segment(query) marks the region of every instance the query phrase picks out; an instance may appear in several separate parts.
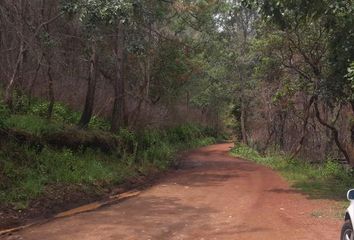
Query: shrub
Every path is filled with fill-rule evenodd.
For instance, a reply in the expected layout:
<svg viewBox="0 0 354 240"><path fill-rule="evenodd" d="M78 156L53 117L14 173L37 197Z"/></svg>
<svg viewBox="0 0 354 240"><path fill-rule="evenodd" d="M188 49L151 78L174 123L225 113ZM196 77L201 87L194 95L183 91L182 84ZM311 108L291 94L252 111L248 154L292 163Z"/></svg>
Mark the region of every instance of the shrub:
<svg viewBox="0 0 354 240"><path fill-rule="evenodd" d="M192 124L185 124L167 130L167 135L170 141L173 142L187 142L195 138L199 138L203 136L202 132L202 128Z"/></svg>
<svg viewBox="0 0 354 240"><path fill-rule="evenodd" d="M99 142L106 146L112 138L119 147L114 151L102 151L102 147L94 149L90 144L83 152L81 148L70 150L65 146L60 150L43 145L40 149L16 143L4 143L0 152L0 202L14 205L20 208L26 207L28 202L43 194L47 186L66 185L77 185L91 189L121 182L142 173L147 174L159 170L165 170L174 163L174 154L180 150L212 143L216 140L211 137L205 137L200 127L188 125L164 130L148 129L138 133L122 128L116 136L100 131L89 132L81 130L55 132L60 126L45 120L38 116L30 115L13 115L7 120L11 125L36 134L40 134L43 139L53 135L56 140L74 141ZM52 132L51 124L53 124L54 133Z"/></svg>
<svg viewBox="0 0 354 240"><path fill-rule="evenodd" d="M6 121L7 126L10 127L18 129L24 130L32 134L39 135L40 135L57 131L64 128L64 126L53 121L49 121L41 117L32 115L11 115Z"/></svg>
<svg viewBox="0 0 354 240"><path fill-rule="evenodd" d="M286 155L275 152L271 152L264 155L261 155L256 151L244 145L237 145L231 152L232 155L245 158L256 162L260 164L265 165L281 172L283 176L289 180L295 188L300 189L314 198L319 198L342 199L345 197L345 193L354 183L352 170L347 169L338 163L332 160L328 160L324 164L318 165L307 162L300 159L293 159Z"/></svg>
<svg viewBox="0 0 354 240"><path fill-rule="evenodd" d="M79 113L71 110L66 106L63 104L59 103L55 103L53 109L52 118L57 121L70 124L74 124L78 122L80 115ZM47 115L48 108L49 106L49 102L45 101L38 101L33 103L29 109L29 113L33 115L39 116L45 118Z"/></svg>
<svg viewBox="0 0 354 240"><path fill-rule="evenodd" d="M0 129L6 128L7 126L7 120L10 115L10 113L7 107L1 102L0 103Z"/></svg>
<svg viewBox="0 0 354 240"><path fill-rule="evenodd" d="M93 116L89 124L89 128L91 129L95 129L108 131L110 128L110 123L106 120L102 118L95 116ZM76 119L75 122L73 123L76 123Z"/></svg>
<svg viewBox="0 0 354 240"><path fill-rule="evenodd" d="M85 185L95 184L104 185L119 181L131 175L131 171L123 161L111 161L115 157L111 155L105 155L99 152L89 151L85 153L75 153L66 149L60 151L46 148L39 153L32 149L23 147L19 148L17 144L12 144L13 147L9 147L0 152L0 163L3 167L1 173L3 177L0 187L0 202L5 203L14 203L22 205L26 205L28 201L37 197L42 193L46 185L57 184L87 184ZM18 153L13 153L16 145Z"/></svg>
<svg viewBox="0 0 354 240"><path fill-rule="evenodd" d="M23 91L16 89L18 90L14 91L13 96L12 108L12 112L17 113L27 113L28 108L29 104L29 100L28 96L23 93Z"/></svg>

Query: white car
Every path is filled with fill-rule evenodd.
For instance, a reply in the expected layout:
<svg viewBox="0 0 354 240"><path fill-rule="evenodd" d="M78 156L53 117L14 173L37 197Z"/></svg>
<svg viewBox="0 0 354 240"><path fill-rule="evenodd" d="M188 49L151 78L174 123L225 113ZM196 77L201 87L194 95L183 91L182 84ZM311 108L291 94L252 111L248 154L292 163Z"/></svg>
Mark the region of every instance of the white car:
<svg viewBox="0 0 354 240"><path fill-rule="evenodd" d="M347 208L345 216L345 221L342 227L341 234L341 240L354 240L353 227L352 222L353 224L354 218L354 189L348 190L347 197L350 202L350 206Z"/></svg>

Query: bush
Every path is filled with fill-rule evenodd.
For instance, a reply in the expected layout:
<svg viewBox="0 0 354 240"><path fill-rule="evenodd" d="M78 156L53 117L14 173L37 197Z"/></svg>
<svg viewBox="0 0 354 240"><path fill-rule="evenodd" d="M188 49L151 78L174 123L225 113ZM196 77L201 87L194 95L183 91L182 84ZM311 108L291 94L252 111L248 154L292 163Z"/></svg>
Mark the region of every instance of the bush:
<svg viewBox="0 0 354 240"><path fill-rule="evenodd" d="M48 121L48 120L38 116L32 115L12 115L6 119L6 122L7 126L12 128L24 130L29 133L36 135L48 134L49 133L56 132L56 131L64 129L63 125L53 121Z"/></svg>
<svg viewBox="0 0 354 240"><path fill-rule="evenodd" d="M66 149L60 151L46 148L38 154L34 149L20 147L13 143L12 146L0 152L0 163L3 167L2 175L5 177L0 184L0 202L5 203L19 203L23 205L30 200L39 196L43 191L46 185L59 184L98 184L102 185L109 184L119 181L128 176L132 176L131 171L123 161L112 161L113 156L91 151L84 153L75 153ZM14 153L16 146L19 150Z"/></svg>
<svg viewBox="0 0 354 240"><path fill-rule="evenodd" d="M187 142L197 138L203 137L202 131L202 127L196 126L198 125L188 124L183 124L185 125L178 126L167 130L167 135L170 141L173 142Z"/></svg>
<svg viewBox="0 0 354 240"><path fill-rule="evenodd" d="M193 147L214 143L215 139L211 137L205 137L202 128L189 125L163 130L150 129L137 133L122 128L116 136L108 133L98 131L92 132L77 130L69 132L61 131L53 133L49 123L37 116L31 115L14 115L7 121L13 126L38 134L42 134L43 139L54 135L54 140L67 142L69 141L81 143L80 141L93 142L108 146L111 140L119 143L117 148L113 151L102 151L103 148L93 148L89 143L84 152L83 149L71 150L64 147L60 150L48 147L36 148L9 142L4 144L0 152L0 202L15 205L20 208L26 207L29 201L43 194L47 186L59 184L69 185L78 184L92 189L92 186L104 186L119 183L131 177L141 173L148 174L160 170L164 170L174 164L174 156L177 151ZM52 126L55 130L60 126Z"/></svg>
<svg viewBox="0 0 354 240"><path fill-rule="evenodd" d="M108 131L110 128L110 123L106 120L102 118L96 117L98 116L93 116L89 124L89 128L91 129L95 129L99 130ZM76 120L75 123L77 123Z"/></svg>
<svg viewBox="0 0 354 240"><path fill-rule="evenodd" d="M167 169L171 164L173 159L172 158L172 157L176 150L173 146L168 143L164 142L161 142L161 144L148 147L146 150L140 152L137 158L141 158L143 164L149 163L161 170Z"/></svg>
<svg viewBox="0 0 354 240"><path fill-rule="evenodd" d="M0 103L0 129L3 129L7 127L7 120L10 115L10 113L7 107L1 102Z"/></svg>
<svg viewBox="0 0 354 240"><path fill-rule="evenodd" d="M233 149L231 150L231 154L238 157L243 157L247 159L272 168L279 171L287 179L292 183L293 187L300 189L314 198L339 199L344 199L346 191L354 185L353 172L342 165L332 160L328 160L323 164L317 165L298 159L292 159L287 155L274 152L261 155L256 151L244 145L238 145Z"/></svg>
<svg viewBox="0 0 354 240"><path fill-rule="evenodd" d="M23 91L17 89L13 92L12 107L12 112L21 114L22 113L27 113L28 108L29 104L29 100L28 96L23 93Z"/></svg>
<svg viewBox="0 0 354 240"><path fill-rule="evenodd" d="M81 113L72 110L67 106L61 103L55 103L53 108L52 119L52 120L65 124L76 124L80 121ZM49 106L49 102L45 101L38 101L33 103L29 109L28 113L37 116L44 118L47 116L48 106ZM110 126L110 123L104 119L100 118L96 116L92 116L89 126L90 129L105 130L109 130Z"/></svg>
<svg viewBox="0 0 354 240"><path fill-rule="evenodd" d="M53 108L52 119L56 120L57 121L69 124L75 124L79 121L80 115L79 113L71 110L66 106L63 104L59 103L55 103ZM46 117L48 112L49 102L45 101L35 101L30 107L28 113L45 118Z"/></svg>

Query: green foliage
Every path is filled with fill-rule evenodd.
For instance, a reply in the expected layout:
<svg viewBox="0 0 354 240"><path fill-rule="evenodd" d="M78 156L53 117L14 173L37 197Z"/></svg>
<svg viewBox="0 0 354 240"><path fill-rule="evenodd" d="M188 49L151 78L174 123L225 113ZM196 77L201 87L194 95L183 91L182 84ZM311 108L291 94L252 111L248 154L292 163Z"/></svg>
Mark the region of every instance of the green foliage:
<svg viewBox="0 0 354 240"><path fill-rule="evenodd" d="M345 77L349 66L354 60L354 32L353 28L354 22L354 6L353 2L349 3L344 1L331 2L330 9L331 9L325 16L328 21L328 26L330 33L329 46L330 74L328 80L326 81L329 89L330 94L344 101L352 97L353 93L350 83Z"/></svg>
<svg viewBox="0 0 354 240"><path fill-rule="evenodd" d="M354 183L353 178L353 172L333 160L328 160L323 164L313 164L297 159L291 159L289 156L275 152L264 155L261 155L256 151L246 146L238 145L230 152L235 156L241 157L272 168L279 171L285 178L289 180L294 187L307 193L311 198L326 198L338 200L344 200L346 191L351 188Z"/></svg>
<svg viewBox="0 0 354 240"><path fill-rule="evenodd" d="M193 140L193 139L197 139L203 136L203 133L201 128L196 125L189 124L185 124L177 127L172 128L168 130L167 135L169 139L172 143L185 142L189 142Z"/></svg>
<svg viewBox="0 0 354 240"><path fill-rule="evenodd" d="M154 96L162 95L165 102L170 102L176 99L183 87L187 80L189 80L192 68L192 64L188 60L183 48L180 47L178 42L165 41L160 43L155 63L154 62L153 71L154 80L152 83L152 90L151 94Z"/></svg>
<svg viewBox="0 0 354 240"><path fill-rule="evenodd" d="M142 161L143 164L149 163L161 170L167 169L171 164L173 154L175 154L176 150L173 145L172 145L167 142L162 141L158 143L155 143L149 147L145 150L139 152L138 157L139 161Z"/></svg>
<svg viewBox="0 0 354 240"><path fill-rule="evenodd" d="M29 148L20 148L17 144L12 144L0 152L0 164L4 166L2 174L5 178L0 187L0 202L26 202L39 196L45 189L45 185L58 184L102 184L117 181L121 181L123 177L131 175L133 170L128 168L123 161L111 161L110 158L115 156L106 155L96 152L74 153L68 150L63 150L59 151L46 148L38 154L36 151Z"/></svg>
<svg viewBox="0 0 354 240"><path fill-rule="evenodd" d="M62 10L64 12L70 16L77 15L79 19L84 25L88 29L92 31L97 29L96 27L100 25L110 25L115 24L120 21L125 21L132 12L133 8L133 2L125 0L92 0L88 1L84 0L73 0L75 1L67 0L63 0L61 4Z"/></svg>
<svg viewBox="0 0 354 240"><path fill-rule="evenodd" d="M66 105L62 103L56 102L54 105L51 120L46 120L48 112L49 103L50 102L36 99L32 101L31 105L28 104L28 98L24 95L20 98L16 98L17 106L22 106L17 108L16 114L10 115L10 113L4 105L0 103L0 108L2 112L1 116L3 116L3 123L6 123L10 127L26 130L31 133L37 134L48 133L54 131L55 129L59 130L63 129L67 126L71 126L76 125L80 118L80 112L74 111ZM89 124L89 128L95 130L102 130L107 131L110 127L110 123L105 119L101 118L97 116L93 116Z"/></svg>
<svg viewBox="0 0 354 240"><path fill-rule="evenodd" d="M80 113L73 111L68 107L61 103L57 103L56 101L53 108L52 119L61 122L69 124L74 124L78 122L80 115ZM49 105L49 102L45 101L38 101L38 100L31 104L31 105L28 110L28 113L44 118L47 116L48 109Z"/></svg>
<svg viewBox="0 0 354 240"><path fill-rule="evenodd" d="M25 208L29 201L38 197L45 192L47 187L58 185L78 185L90 187L97 186L102 187L120 183L140 173L148 174L152 171L159 171L164 170L174 164L174 157L177 151L194 147L215 143L215 138L211 137L212 130L191 124L187 124L164 130L151 129L136 133L122 128L117 136L120 140L120 149L112 153L106 153L88 149L84 151L72 151L67 149L57 150L45 145L44 149L32 148L26 145L20 146L15 143L2 143L0 154L0 176L2 180L0 184L0 202L13 205L19 208ZM12 127L20 128L35 134L42 134L58 130L59 126L51 124L37 116L31 115L12 115L8 121Z"/></svg>
<svg viewBox="0 0 354 240"><path fill-rule="evenodd" d="M138 148L137 158L140 162L141 158L145 162L149 162L161 169L165 169L173 163L173 159L172 156L178 151L187 148L191 148L215 143L215 135L210 129L191 124L182 125L164 130L158 130L154 129L146 130L137 134L138 136L136 145ZM169 162L165 160L169 158Z"/></svg>
<svg viewBox="0 0 354 240"><path fill-rule="evenodd" d="M292 32L296 32L300 28L302 28L298 48L303 48L301 55L306 55L306 48L313 49L311 45L323 46L326 51L322 50L316 59L321 61L321 67L324 68L321 78L320 84L316 90L318 94L323 96L326 100L339 101L345 101L353 95L348 81L345 77L349 64L354 60L354 33L353 29L354 21L354 4L350 1L317 0L313 1L289 0L282 1L276 0L262 1L264 0L246 0L242 1L251 7L258 9L263 18L263 22L267 23L271 22L281 31L285 33L290 37ZM304 73L308 74L309 70L305 69ZM316 37L318 31L320 33L319 37ZM272 65L270 69L275 69Z"/></svg>
<svg viewBox="0 0 354 240"><path fill-rule="evenodd" d="M46 119L38 116L32 115L11 115L6 121L7 126L11 128L19 129L27 131L29 133L36 135L40 135L53 132L64 129L63 125L53 121L49 121Z"/></svg>
<svg viewBox="0 0 354 240"><path fill-rule="evenodd" d="M349 100L352 101L354 100L354 62L352 62L350 66L347 70L348 72L346 76L349 83L350 88L349 92L351 92L347 95L349 95Z"/></svg>
<svg viewBox="0 0 354 240"><path fill-rule="evenodd" d="M118 135L122 140L122 142L127 144L130 145L135 145L133 144L137 142L137 134L129 129L121 128L119 131Z"/></svg>
<svg viewBox="0 0 354 240"><path fill-rule="evenodd" d="M10 115L10 112L6 106L0 101L0 129L3 129L7 127L7 120Z"/></svg>
<svg viewBox="0 0 354 240"><path fill-rule="evenodd" d="M354 88L354 63L353 61L348 69L347 79L348 78L351 82L352 80L352 85L353 83L352 87Z"/></svg>
<svg viewBox="0 0 354 240"><path fill-rule="evenodd" d="M110 122L105 119L95 116L93 116L90 121L89 126L90 129L95 129L107 131L110 129ZM75 123L77 122L76 120Z"/></svg>
<svg viewBox="0 0 354 240"><path fill-rule="evenodd" d="M37 166L39 170L45 173L50 173L47 179L49 183L91 183L97 181L101 181L105 180L108 181L112 179L112 173L109 169L109 165L105 163L99 153L89 151L83 154L74 153L70 150L54 151L46 149L41 152L37 161Z"/></svg>
<svg viewBox="0 0 354 240"><path fill-rule="evenodd" d="M162 130L156 129L149 129L135 133L125 129L121 129L118 135L119 135L123 145L122 151L124 151L123 155L127 156L127 150L131 152L132 156L129 156L131 162L144 164L155 166L159 169L165 169L175 162L174 161L173 157L176 152L183 149L197 147L210 144L215 143L217 134L211 129L191 124L185 124L179 126Z"/></svg>

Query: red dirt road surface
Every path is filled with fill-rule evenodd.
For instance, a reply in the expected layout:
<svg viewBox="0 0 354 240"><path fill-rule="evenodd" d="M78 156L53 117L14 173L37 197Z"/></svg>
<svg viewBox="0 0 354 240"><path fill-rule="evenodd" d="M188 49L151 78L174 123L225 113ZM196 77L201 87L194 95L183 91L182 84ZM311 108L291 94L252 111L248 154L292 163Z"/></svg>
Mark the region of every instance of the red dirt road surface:
<svg viewBox="0 0 354 240"><path fill-rule="evenodd" d="M333 202L321 200L308 200L305 195L296 192L275 172L265 167L239 159L231 157L227 154L232 144L219 144L195 150L186 155L180 169L169 174L154 186L144 191L137 196L129 198L119 203L88 212L54 220L44 224L31 227L6 238L10 239L37 240L166 240L211 240L215 239L238 240L312 240L316 239L327 240L339 239L341 220L333 217L321 217L315 216L314 211L331 208Z"/></svg>

